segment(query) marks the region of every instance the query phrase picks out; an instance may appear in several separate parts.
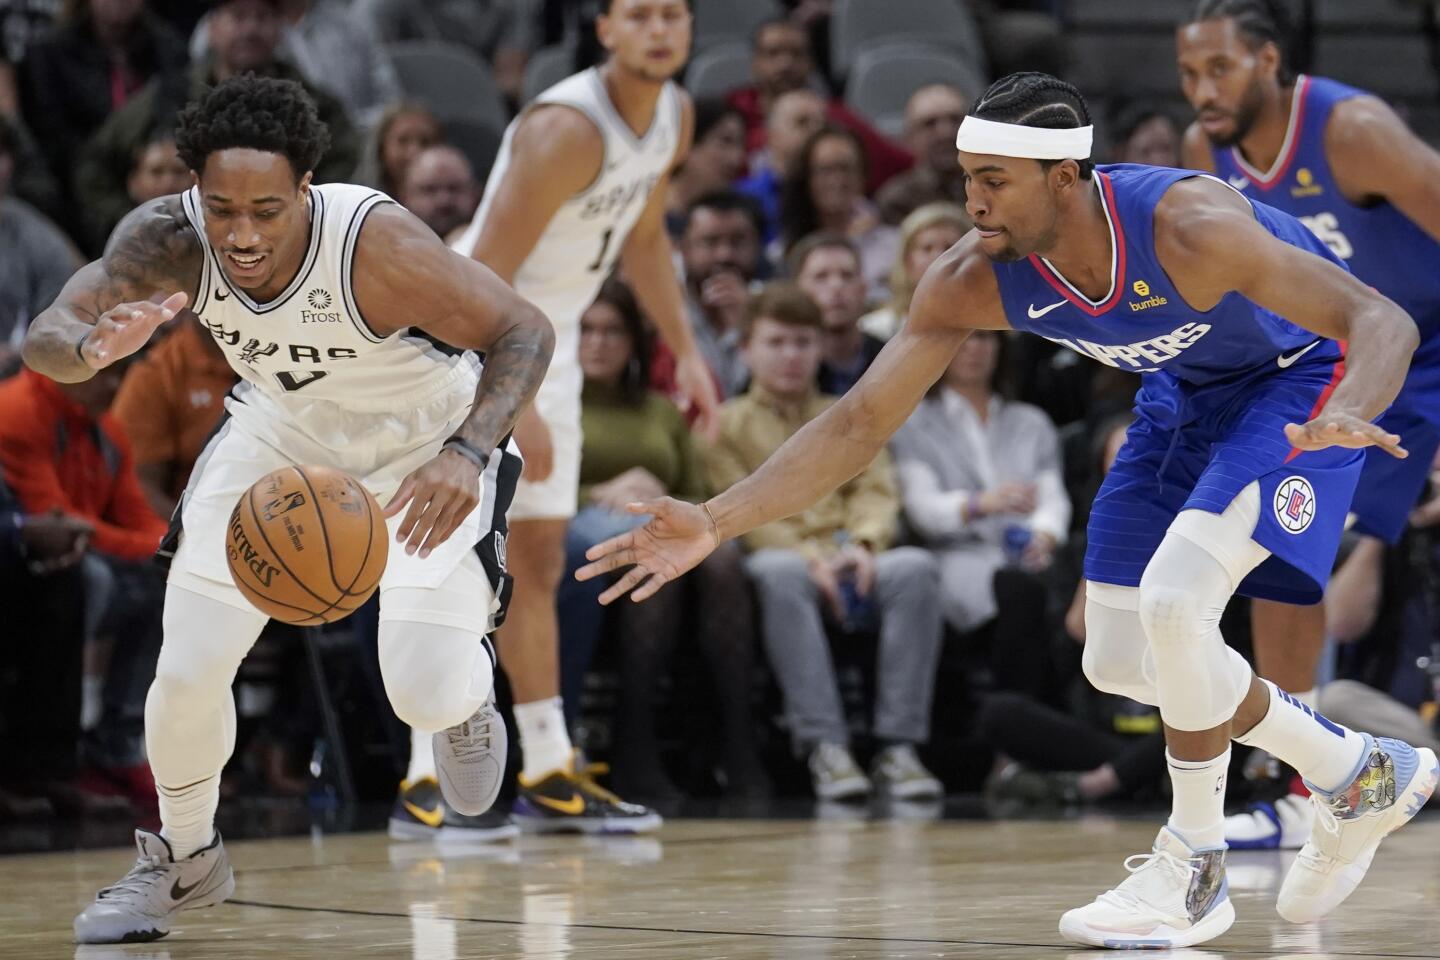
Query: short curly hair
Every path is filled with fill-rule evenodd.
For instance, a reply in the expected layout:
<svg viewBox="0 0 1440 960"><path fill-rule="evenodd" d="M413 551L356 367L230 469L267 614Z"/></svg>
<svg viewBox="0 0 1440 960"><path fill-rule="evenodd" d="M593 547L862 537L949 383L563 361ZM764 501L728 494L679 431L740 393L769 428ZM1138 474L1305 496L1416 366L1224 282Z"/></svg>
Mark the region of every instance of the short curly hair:
<svg viewBox="0 0 1440 960"><path fill-rule="evenodd" d="M184 108L178 116L175 139L180 158L199 176L210 154L224 149L243 148L284 155L289 162L297 180L314 169L331 144L327 126L320 120L313 100L298 82L246 73L227 79Z"/></svg>

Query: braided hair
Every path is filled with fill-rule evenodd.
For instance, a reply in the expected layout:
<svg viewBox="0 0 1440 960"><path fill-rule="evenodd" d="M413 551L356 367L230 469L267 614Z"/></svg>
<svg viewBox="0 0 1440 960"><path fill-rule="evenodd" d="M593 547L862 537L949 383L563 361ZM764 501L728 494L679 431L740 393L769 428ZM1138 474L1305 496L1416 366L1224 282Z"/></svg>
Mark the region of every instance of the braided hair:
<svg viewBox="0 0 1440 960"><path fill-rule="evenodd" d="M987 89L969 113L980 119L1046 129L1072 129L1092 125L1088 105L1076 87L1051 75L1035 72L1019 72L998 80ZM1073 158L1079 166L1081 179L1090 179L1094 168L1093 162L1088 158ZM1039 160L1048 169L1060 160Z"/></svg>
<svg viewBox="0 0 1440 960"><path fill-rule="evenodd" d="M1295 74L1290 61L1293 26L1288 12L1281 0L1199 0L1189 22L1193 23L1211 20L1231 19L1251 50L1258 50L1267 43L1273 43L1279 55L1277 78L1282 87L1288 87L1295 82Z"/></svg>

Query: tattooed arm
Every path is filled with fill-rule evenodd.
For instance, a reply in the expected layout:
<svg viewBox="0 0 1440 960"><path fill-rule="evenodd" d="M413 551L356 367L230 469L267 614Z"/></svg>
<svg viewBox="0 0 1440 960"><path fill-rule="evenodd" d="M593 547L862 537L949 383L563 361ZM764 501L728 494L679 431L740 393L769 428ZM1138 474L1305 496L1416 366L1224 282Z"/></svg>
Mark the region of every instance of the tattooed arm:
<svg viewBox="0 0 1440 960"><path fill-rule="evenodd" d="M456 434L463 443L447 444L437 457L407 477L385 510L390 517L410 503L396 539L407 543L406 552L424 555L449 537L478 502L480 473L491 454L511 432L522 409L530 402L544 377L554 346L554 332L543 314L479 262L452 252L428 227L398 205L384 204L371 211L362 228L355 257L355 300L366 324L381 337L413 325L445 343L485 353L484 369L471 412Z"/></svg>
<svg viewBox="0 0 1440 960"><path fill-rule="evenodd" d="M101 259L84 266L69 279L53 304L30 323L23 348L24 362L34 370L62 383L88 380L95 371L139 350L159 325L174 316L193 297L200 278L202 249L198 237L185 218L178 195L152 201L131 212L116 228Z"/></svg>

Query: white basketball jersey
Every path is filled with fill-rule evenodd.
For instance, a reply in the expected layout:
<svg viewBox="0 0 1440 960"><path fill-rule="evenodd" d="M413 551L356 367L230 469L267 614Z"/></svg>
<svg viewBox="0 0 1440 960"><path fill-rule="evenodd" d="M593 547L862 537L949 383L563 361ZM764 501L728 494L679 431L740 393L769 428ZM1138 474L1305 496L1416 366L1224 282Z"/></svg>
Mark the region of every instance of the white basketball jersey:
<svg viewBox="0 0 1440 960"><path fill-rule="evenodd" d="M598 70L592 68L564 80L538 95L527 110L543 104L561 104L580 111L599 129L604 141L604 155L599 175L587 189L569 199L553 216L536 245L514 276L514 289L544 312L557 330L554 357L545 382L546 393L564 389L578 400L582 379L578 365L579 316L592 303L660 179L675 163L682 123L680 94L674 83L665 83L649 130L638 138L613 105ZM471 226L453 247L469 257L512 160L512 140L524 113L510 123Z"/></svg>
<svg viewBox="0 0 1440 960"><path fill-rule="evenodd" d="M217 251L205 239L203 206L196 187L183 194L183 207L204 248L204 263L193 309L243 381L286 406L301 401L326 400L365 410L402 409L470 377L477 361L473 354L447 353L407 328L383 338L372 331L357 307L353 291L353 263L357 241L366 216L376 206L393 200L372 188L348 184L330 184L310 187L311 219L307 251L296 276L276 298L257 304L240 288L229 283Z"/></svg>

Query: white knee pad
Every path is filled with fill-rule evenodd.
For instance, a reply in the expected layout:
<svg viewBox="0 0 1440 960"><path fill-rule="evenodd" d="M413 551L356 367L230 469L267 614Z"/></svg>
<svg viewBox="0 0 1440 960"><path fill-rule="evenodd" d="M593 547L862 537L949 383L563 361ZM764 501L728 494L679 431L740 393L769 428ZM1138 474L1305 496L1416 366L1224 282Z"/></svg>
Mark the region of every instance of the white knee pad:
<svg viewBox="0 0 1440 960"><path fill-rule="evenodd" d="M1256 486L1252 483L1222 515L1193 510L1181 512L1147 567L1139 589L1139 614L1153 653L1160 710L1165 724L1182 731L1209 730L1228 721L1248 690L1253 672L1241 656L1226 646L1219 629L1220 617L1241 579L1270 554L1250 539L1258 512Z"/></svg>
<svg viewBox="0 0 1440 960"><path fill-rule="evenodd" d="M1082 669L1095 689L1152 705L1158 702L1154 683L1155 675L1153 658L1149 651L1149 642L1138 615L1139 593L1137 588L1092 582L1086 585L1086 640L1082 658Z"/></svg>
<svg viewBox="0 0 1440 960"><path fill-rule="evenodd" d="M436 588L395 587L382 592L378 643L379 661L387 693L396 714L405 724L427 731L438 731L464 721L490 697L494 679L493 661L484 639L492 610L493 592L478 559L472 554Z"/></svg>

